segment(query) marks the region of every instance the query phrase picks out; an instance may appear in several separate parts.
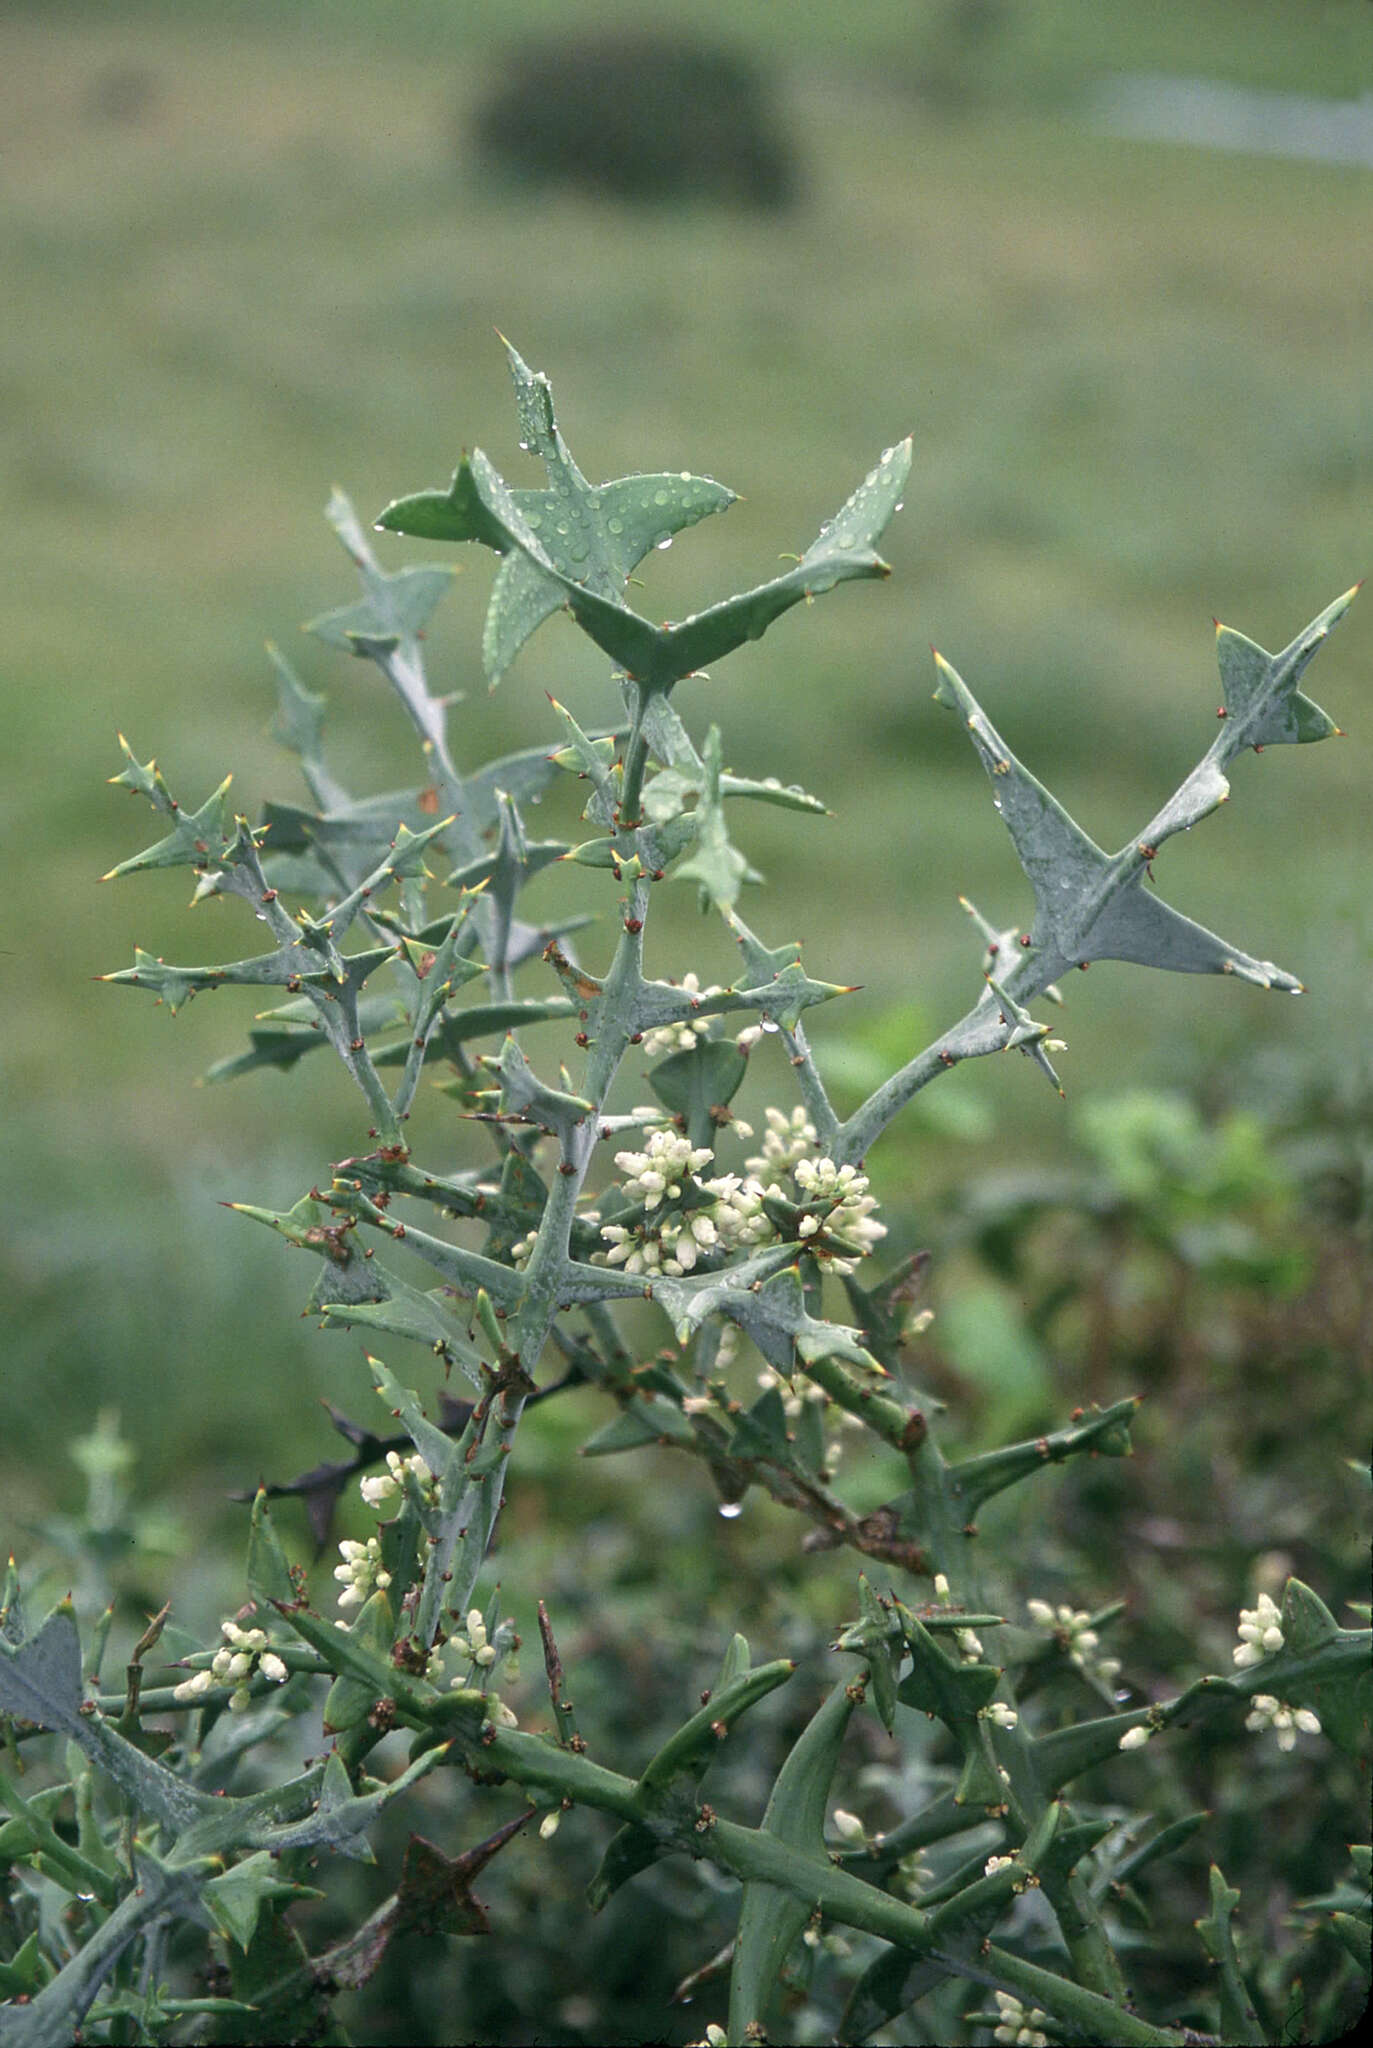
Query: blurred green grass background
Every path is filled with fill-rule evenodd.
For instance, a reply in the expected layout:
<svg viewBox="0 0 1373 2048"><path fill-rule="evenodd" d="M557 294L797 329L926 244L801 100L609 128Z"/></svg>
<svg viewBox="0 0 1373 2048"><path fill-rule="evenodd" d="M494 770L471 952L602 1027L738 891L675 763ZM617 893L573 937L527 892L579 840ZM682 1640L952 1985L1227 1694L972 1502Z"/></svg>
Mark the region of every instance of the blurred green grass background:
<svg viewBox="0 0 1373 2048"><path fill-rule="evenodd" d="M151 836L109 789L117 727L195 803L232 767L241 806L296 789L270 738L269 636L332 698L336 759L360 791L413 776L407 736L371 676L294 633L295 623L351 596L349 570L317 510L338 481L368 517L395 493L440 481L473 442L523 481L498 327L554 382L565 432L592 477L677 465L720 476L746 501L650 564L646 606L664 616L767 574L781 550L803 548L885 444L914 432L913 484L887 543L891 583L839 592L738 655L687 716L722 723L730 766L815 788L832 820L757 813L739 831L769 887L743 908L770 943L802 936L812 973L864 986L813 1033L855 1085L967 1007L978 960L958 892L1001 922L1024 914L1028 896L970 750L931 699L930 641L957 664L1012 744L1098 838L1119 845L1209 742L1217 699L1211 615L1275 647L1370 567L1373 401L1368 169L1111 139L1090 118L1097 80L1155 70L1348 99L1371 84L1369 8L1221 0L1110 10L1079 0L825 7L699 0L688 19L761 55L803 163L803 202L779 217L521 196L475 177L465 138L506 40L530 28L636 20L629 6L179 3L9 8L0 27L3 477L11 567L0 601L8 732L4 1264L10 1306L0 1456L17 1524L78 1484L61 1445L103 1405L116 1406L150 1476L199 1519L223 1491L323 1454L317 1393L358 1406L354 1350L298 1321L299 1272L217 1201L288 1202L362 1134L343 1076L306 1069L201 1092L196 1077L240 1043L249 1010L198 1005L178 1021L90 978L129 962L135 942L169 958L236 957L225 912L184 913L184 876L95 888L94 878ZM1315 1072L1350 1060L1369 974L1368 623L1358 607L1311 675L1312 692L1355 737L1317 752L1272 751L1237 774L1234 803L1159 866L1167 899L1310 982L1300 1007L1222 982L1106 969L1072 990L1063 1076L1074 1101L1131 1082L1232 1068L1297 1035ZM468 695L453 725L466 764L548 734L547 690L589 723L612 709L600 659L555 620L489 700L475 658L490 563L471 553L433 636L431 674ZM1065 1157L1071 1123L1027 1066L1005 1061L957 1077L969 1129L893 1138L871 1164L909 1238L946 1187L992 1161ZM733 953L682 896L653 965L725 979ZM388 567L426 552L384 541Z"/></svg>

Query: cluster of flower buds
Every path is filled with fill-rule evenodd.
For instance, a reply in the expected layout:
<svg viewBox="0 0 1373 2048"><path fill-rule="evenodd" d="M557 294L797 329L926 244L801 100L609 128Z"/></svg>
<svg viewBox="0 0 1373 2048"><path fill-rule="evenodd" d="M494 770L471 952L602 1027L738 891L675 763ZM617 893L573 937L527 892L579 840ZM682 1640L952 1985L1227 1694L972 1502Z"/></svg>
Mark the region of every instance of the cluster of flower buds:
<svg viewBox="0 0 1373 2048"><path fill-rule="evenodd" d="M1049 2016L1037 2007L1027 2008L1011 1994L999 1990L994 1993L1000 2021L993 2031L993 2038L996 2043L1011 2044L1011 2048L1049 2048L1049 2037L1042 2029Z"/></svg>
<svg viewBox="0 0 1373 2048"><path fill-rule="evenodd" d="M673 1053L692 1050L709 1036L711 1019L703 1019L698 1023L693 1020L685 1020L652 1029L643 1035L642 1049L645 1056L654 1059ZM688 972L682 977L681 988L687 996L705 1001L724 992L717 984L702 991L696 973Z"/></svg>
<svg viewBox="0 0 1373 2048"><path fill-rule="evenodd" d="M693 1147L685 1136L667 1126L650 1131L643 1150L618 1152L615 1162L627 1175L622 1192L644 1203L645 1220L634 1228L612 1223L600 1226L608 1251L592 1255L595 1263L624 1266L627 1273L663 1273L678 1275L693 1271L702 1252L743 1245L757 1229L757 1242L775 1234L762 1211L761 1195L743 1199L737 1175L701 1182L695 1176L714 1157L709 1147ZM698 1207L679 1207L688 1188L696 1196ZM701 1204L700 1195L715 1198Z"/></svg>
<svg viewBox="0 0 1373 2048"><path fill-rule="evenodd" d="M385 1506L404 1491L407 1472L412 1475L426 1495L431 1499L436 1496L436 1484L433 1473L419 1453L404 1458L393 1450L386 1453L387 1473L363 1478L359 1483L362 1498L369 1507L378 1508Z"/></svg>
<svg viewBox="0 0 1373 2048"><path fill-rule="evenodd" d="M334 1568L333 1576L343 1586L339 1596L339 1607L361 1606L375 1590L384 1590L391 1585L391 1575L382 1566L380 1538L373 1536L364 1542L346 1538L339 1543L339 1550L343 1562Z"/></svg>
<svg viewBox="0 0 1373 2048"><path fill-rule="evenodd" d="M484 1670L494 1665L500 1652L498 1644L489 1640L486 1625L481 1611L474 1606L466 1616L465 1631L456 1633L449 1639L451 1647L473 1664Z"/></svg>
<svg viewBox="0 0 1373 2048"><path fill-rule="evenodd" d="M762 1151L745 1162L747 1172L761 1180L789 1171L802 1160L814 1157L819 1137L803 1106L797 1105L790 1114L770 1106L765 1112L767 1128L762 1141Z"/></svg>
<svg viewBox="0 0 1373 2048"><path fill-rule="evenodd" d="M850 1164L838 1166L827 1157L801 1160L793 1167L793 1177L806 1204L827 1203L829 1212L822 1218L811 1215L803 1218L799 1227L802 1238L817 1234L822 1228L855 1243L860 1248L855 1259L830 1258L829 1263L836 1273L848 1273L887 1234L885 1226L873 1218L877 1200L868 1193L869 1179Z"/></svg>
<svg viewBox="0 0 1373 2048"><path fill-rule="evenodd" d="M703 1180L696 1178L714 1154L667 1126L650 1131L642 1150L617 1153L615 1162L627 1175L622 1192L644 1204L644 1221L632 1227L613 1223L600 1226L608 1250L593 1255L593 1262L623 1266L627 1272L679 1274L693 1271L703 1251L746 1251L778 1240L779 1231L765 1209L765 1199L793 1200L813 1212L802 1218L799 1235L804 1239L833 1231L858 1247L851 1259L824 1254L835 1273L849 1273L887 1232L873 1216L877 1201L868 1193L868 1179L855 1167L815 1155L816 1130L800 1106L789 1115L769 1107L762 1153L745 1161L746 1176L731 1173ZM528 1238L513 1248L517 1263L533 1246ZM793 1188L785 1190L776 1175L790 1174ZM689 1190L695 1206L679 1207Z"/></svg>
<svg viewBox="0 0 1373 2048"><path fill-rule="evenodd" d="M1284 1643L1280 1611L1269 1594L1260 1592L1255 1608L1241 1611L1238 1626L1239 1643L1232 1653L1235 1665L1242 1669L1251 1667L1283 1649Z"/></svg>
<svg viewBox="0 0 1373 2048"><path fill-rule="evenodd" d="M266 1631L259 1628L244 1629L232 1618L220 1623L225 1644L215 1652L211 1665L174 1688L174 1698L193 1702L217 1686L232 1684L235 1688L229 1699L230 1710L237 1713L245 1712L251 1703L250 1682L258 1674L275 1684L283 1684L288 1676L287 1667L280 1656L270 1648Z"/></svg>
<svg viewBox="0 0 1373 2048"><path fill-rule="evenodd" d="M1070 1662L1086 1676L1108 1686L1121 1670L1120 1659L1098 1656L1099 1638L1086 1611L1073 1609L1064 1603L1054 1607L1042 1600L1032 1599L1027 1602L1028 1612L1037 1627L1052 1634L1062 1642Z"/></svg>
<svg viewBox="0 0 1373 2048"><path fill-rule="evenodd" d="M1316 1714L1309 1709L1291 1706L1268 1694L1255 1694L1251 1701L1251 1712L1246 1716L1245 1727L1253 1732L1265 1732L1270 1729L1275 1733L1279 1749L1289 1753L1295 1746L1298 1732L1317 1734L1321 1732L1321 1724Z"/></svg>

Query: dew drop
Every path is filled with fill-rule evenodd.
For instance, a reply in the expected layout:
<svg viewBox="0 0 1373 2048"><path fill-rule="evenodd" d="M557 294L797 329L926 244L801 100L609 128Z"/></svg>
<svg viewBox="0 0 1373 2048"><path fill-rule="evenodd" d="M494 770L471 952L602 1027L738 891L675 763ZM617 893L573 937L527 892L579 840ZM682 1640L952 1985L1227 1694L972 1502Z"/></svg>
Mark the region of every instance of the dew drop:
<svg viewBox="0 0 1373 2048"><path fill-rule="evenodd" d="M742 1513L742 1502L735 1501L722 1503L719 1508L719 1513L722 1518L731 1520L739 1517Z"/></svg>
<svg viewBox="0 0 1373 2048"><path fill-rule="evenodd" d="M999 798L993 798L994 808L999 812L1001 812L1003 807L1002 802Z"/></svg>
<svg viewBox="0 0 1373 2048"><path fill-rule="evenodd" d="M670 493L663 489L659 489L654 494L653 501L656 505L665 506L671 502Z"/></svg>
<svg viewBox="0 0 1373 2048"><path fill-rule="evenodd" d="M664 551L672 547L672 535L663 535L655 541L654 546L660 551Z"/></svg>
<svg viewBox="0 0 1373 2048"><path fill-rule="evenodd" d="M542 515L534 510L526 514L526 523L533 529L538 529L542 524Z"/></svg>
<svg viewBox="0 0 1373 2048"><path fill-rule="evenodd" d="M896 503L893 509L896 514L904 510L904 502L903 500Z"/></svg>
<svg viewBox="0 0 1373 2048"><path fill-rule="evenodd" d="M623 533L623 521L617 518L610 518L607 522L607 530L612 533L617 535Z"/></svg>

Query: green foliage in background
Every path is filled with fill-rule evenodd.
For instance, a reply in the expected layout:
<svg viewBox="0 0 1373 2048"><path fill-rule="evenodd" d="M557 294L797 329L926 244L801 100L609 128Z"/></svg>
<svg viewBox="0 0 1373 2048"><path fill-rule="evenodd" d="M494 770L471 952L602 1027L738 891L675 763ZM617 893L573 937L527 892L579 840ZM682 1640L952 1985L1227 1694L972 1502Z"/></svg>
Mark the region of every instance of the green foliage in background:
<svg viewBox="0 0 1373 2048"><path fill-rule="evenodd" d="M1301 994L1300 979L1167 906L1153 880L1163 849L1225 804L1251 753L1332 736L1305 672L1355 593L1337 598L1278 653L1217 627L1222 702L1203 755L1113 854L1096 843L1008 746L956 669L935 655L935 693L977 753L1034 900L1023 924L973 912L969 1007L841 1113L808 1035L809 1015L853 994L741 916L747 816L778 809L812 831L822 800L733 756L700 707L704 672L842 584L889 574L876 546L908 487L911 443L891 445L805 550L742 591L663 623L630 602L642 559L734 500L714 479L672 469L589 484L560 433L548 384L508 348L522 440L547 482L514 486L475 448L447 484L390 503L382 527L495 553L481 661L493 688L558 612L614 665L598 723L551 701L543 744L460 766L424 654L446 569L383 569L342 493L329 506L361 593L311 629L380 676L420 745L420 779L358 797L325 748L324 700L276 653L277 737L299 762L306 801L234 814L224 782L193 806L127 744L115 782L158 814L157 837L105 879L190 870L200 917L261 924L260 950L193 965L145 950L106 978L176 1011L198 995L247 988L257 1008L245 1046L210 1077L307 1073L328 1045L364 1100L355 1148L286 1205L229 1204L303 1257L307 1312L363 1343L369 1392L336 1419L356 1455L276 1488L305 1500L318 1535L356 1474L366 1533L341 1539L331 1587L290 1554L262 1490L253 1505L244 1601L208 1645L177 1632L164 1604L129 1652L124 1687L101 1688L114 1607L83 1627L71 1600L36 1622L12 1568L0 1617L0 1712L7 1716L5 2042L348 2039L346 2010L404 1941L485 1936L488 1867L508 1915L520 1890L507 1859L585 1826L598 1854L585 1909L610 1913L641 1888L682 1947L709 2041L1021 2038L1142 2043L1331 2038L1366 1993L1368 1849L1345 1851L1370 1711L1369 1629L1347 1627L1269 1541L1250 1573L1222 1553L1216 1616L1177 1610L1166 1683L1134 1688L1101 1640L1122 1604L1078 1605L1056 1534L1048 1467L1078 1472L1078 1511L1108 1528L1140 1396L1103 1387L1056 1416L1045 1345L1058 1317L1113 1370L1160 1282L1193 1275L1193 1307L1233 1318L1236 1285L1278 1298L1307 1280L1305 1243L1275 1255L1273 1226L1297 1176L1239 1107L1207 1125L1181 1101L1139 1092L1087 1113L1088 1182L983 1189L952 1222L983 1274L949 1303L944 1360L920 1299L925 1256L886 1257L867 1156L909 1104L963 1063L1016 1050L1057 1090L1062 1043L1035 1010L1081 970L1119 961ZM639 1655L593 1548L578 1591L497 1577L528 1430L592 1389L599 1413L583 1459L667 1458L652 1552L638 1561ZM737 1625L771 1609L715 1576L673 1467L706 1475L727 1525L758 1495L795 1531L787 1571L814 1588L760 1663ZM1225 1758L1271 1744L1274 1784L1317 1738L1333 1762L1299 1819L1321 1875L1276 1939L1250 1886L1254 1766ZM129 1492L127 1448L107 1424L78 1445L91 1496L69 1547L93 1572L166 1537ZM650 973L649 929L675 878L733 941L732 977ZM1192 1931L1150 1922L1160 1864L1205 1846L1212 1859ZM581 1924L525 1867L535 1956L565 1955ZM576 830L538 839L529 808L556 783L577 786ZM604 1639L589 1696L561 1628L560 1600ZM483 2038L519 2038L513 1967L480 2013ZM537 878L556 863L587 910L536 915ZM1079 1227L1045 1283L1035 1231L1063 1211ZM844 1488L845 1431L882 1475L874 1498ZM526 1699L516 1652L538 1629L548 1705ZM572 1487L569 1445L534 1435L552 1496ZM581 958L588 911L617 927L608 959ZM976 1421L925 1383L925 1362L984 1407ZM735 1105L758 1064L768 1097L757 1132ZM727 1624L684 1632L697 1579ZM598 2011L521 2012L591 2038ZM460 1995L466 2022L482 2008L480 1939ZM1324 1593L1348 1574L1339 1530L1328 1531ZM358 1883L376 1839L390 1863L385 1886ZM983 1515L1006 1548L1005 1574L983 1561ZM1173 1410L1205 1457L1216 1423ZM1122 1297L1111 1254L1125 1244L1139 1267ZM325 1881L340 1925L310 1919ZM838 1796L890 1809L877 1826ZM854 899L842 861L825 886Z"/></svg>

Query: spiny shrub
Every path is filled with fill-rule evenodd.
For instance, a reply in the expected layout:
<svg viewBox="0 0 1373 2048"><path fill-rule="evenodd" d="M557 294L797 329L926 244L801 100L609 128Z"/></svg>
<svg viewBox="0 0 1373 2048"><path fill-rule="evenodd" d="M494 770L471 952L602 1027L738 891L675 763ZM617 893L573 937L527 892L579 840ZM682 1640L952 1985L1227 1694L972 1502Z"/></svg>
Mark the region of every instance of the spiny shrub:
<svg viewBox="0 0 1373 2048"><path fill-rule="evenodd" d="M501 76L476 109L473 137L478 164L498 177L540 187L562 187L629 202L719 202L766 209L785 207L798 196L796 160L758 70L744 53L678 33L634 31L532 41L509 53Z"/></svg>
<svg viewBox="0 0 1373 2048"><path fill-rule="evenodd" d="M1187 2043L1326 2038L1356 2009L1367 1961L1369 1848L1281 1939L1214 1864L1191 1952L1157 2002L1146 1904L1161 1865L1208 1831L1209 1815L1162 1799L1168 1758L1245 1729L1279 1772L1299 1744L1358 1754L1368 1740L1369 1630L1344 1628L1310 1585L1235 1586L1233 1654L1163 1697L1133 1699L1105 1637L1121 1607L999 1595L974 1537L986 1503L1072 1459L1126 1457L1135 1399L1077 1408L1052 1432L959 1458L911 1376L923 1326L918 1257L887 1266L869 1158L911 1098L963 1062L1014 1048L1056 1087L1055 1041L1035 1010L1068 974L1102 961L1209 974L1294 994L1302 984L1169 908L1152 884L1167 843L1221 805L1248 750L1323 739L1336 728L1299 685L1354 593L1338 598L1276 656L1225 626L1217 634L1223 701L1203 756L1163 807L1106 853L1016 758L954 667L936 656L936 696L967 732L1034 892L1028 927L986 921L970 1008L841 1117L807 1038L807 1012L849 993L743 922L734 817L754 802L814 814L815 796L729 767L718 727L692 733L700 671L843 582L887 575L876 545L906 486L911 445L889 447L817 538L776 577L666 625L631 609L626 584L649 550L732 502L724 485L680 471L588 484L558 433L549 386L510 351L522 440L546 465L542 487L511 487L477 450L444 488L398 499L380 517L385 531L487 547L498 559L481 652L493 683L552 614L566 612L614 666L607 722L589 731L555 702L549 743L476 767L459 764L424 664L424 630L451 577L442 565L383 571L344 499L329 509L362 591L313 630L380 671L420 743L422 775L400 796L354 796L323 750L323 704L277 656L278 735L299 761L306 799L233 817L222 787L193 806L130 749L115 782L152 806L164 830L111 874L189 868L197 891L265 927L266 949L214 965L176 965L147 952L108 979L176 1009L200 992L240 987L268 1003L223 1072L292 1071L330 1047L364 1102L360 1148L286 1210L235 1204L311 1262L310 1310L411 1360L404 1373L370 1355L370 1421L343 1424L357 1455L300 1483L324 1528L337 1490L358 1475L372 1533L340 1543L332 1577L313 1587L256 1498L244 1601L202 1645L155 1617L112 1690L100 1678L109 1615L85 1629L70 1602L31 1625L11 1567L0 1622L7 1902L0 1924L3 2042L343 2039L333 1999L366 1981L397 1934L483 1931L474 1882L528 1822L547 1845L573 1806L606 1823L587 1910L684 1857L740 1886L733 1944L696 1973L713 2043L782 2039L800 1998L807 2038ZM760 1818L736 1818L709 1775L741 1722L796 1677L793 1660L721 1641L716 1682L649 1754L637 1753L627 1693L622 1742L586 1740L549 1612L509 1613L489 1561L502 1498L520 1485L522 1419L572 1386L599 1389L611 1414L582 1448L601 1457L659 1444L702 1462L727 1510L756 1487L809 1528L809 1545L865 1564L832 1633L840 1673L777 1769ZM295 1913L323 1857L366 1858L368 1830L412 1793L428 1824L459 1816L452 1853L414 1833L392 1890L347 1937L312 1954ZM738 943L729 985L645 974L645 934L668 876L690 880ZM616 942L603 972L581 964L572 934L522 914L522 891L553 861L583 871L588 909L615 908ZM885 1736L892 1823L878 1832L832 1799L846 1737L870 1715ZM895 1473L891 1499L860 1513L836 1481L835 1433L848 1421ZM526 807L565 775L585 796L576 843L532 837ZM755 1132L732 1109L751 1061L782 1048L784 1091ZM545 1706L513 1692L512 1653L537 1618L548 1685ZM497 1785L524 1802L498 1827L480 1817ZM630 1100L618 1077L647 1062L647 1099Z"/></svg>

